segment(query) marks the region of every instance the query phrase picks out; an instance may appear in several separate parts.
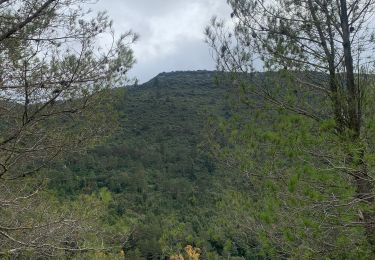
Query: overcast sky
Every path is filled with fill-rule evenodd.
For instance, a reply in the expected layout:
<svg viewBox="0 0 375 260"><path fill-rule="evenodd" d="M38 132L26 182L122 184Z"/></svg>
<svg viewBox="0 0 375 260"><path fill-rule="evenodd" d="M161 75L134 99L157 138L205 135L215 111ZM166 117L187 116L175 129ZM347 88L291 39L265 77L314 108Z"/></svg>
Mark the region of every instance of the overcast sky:
<svg viewBox="0 0 375 260"><path fill-rule="evenodd" d="M178 70L196 70L203 69L212 70L216 67L210 54L208 46L204 42L204 29L209 23L212 16L216 15L222 18L228 18L230 15L230 9L225 0L101 0L95 6L94 10L107 10L109 15L114 20L114 26L117 32L124 32L130 29L140 35L138 42L134 45L134 49L137 62L131 72L131 76L137 77L141 82L145 82L159 73Z"/></svg>

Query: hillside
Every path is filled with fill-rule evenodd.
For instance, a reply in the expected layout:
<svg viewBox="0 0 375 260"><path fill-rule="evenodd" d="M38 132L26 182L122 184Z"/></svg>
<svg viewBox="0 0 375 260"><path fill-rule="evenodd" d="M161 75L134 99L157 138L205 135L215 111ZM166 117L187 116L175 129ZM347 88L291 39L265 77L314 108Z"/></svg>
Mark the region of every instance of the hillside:
<svg viewBox="0 0 375 260"><path fill-rule="evenodd" d="M206 255L217 255L225 252L225 243L236 244L235 238L226 233L226 229L217 227L218 219L216 205L219 201L223 187L229 184L211 157L205 146L205 128L207 119L213 114L229 114L226 98L227 87L215 84L215 72L204 71L180 72L162 73L146 83L135 87L124 88L115 90L120 98L116 110L120 117L120 127L114 136L105 143L91 150L85 155L73 155L52 171L50 187L64 198L71 198L82 193L91 194L104 188L111 192L113 199L108 209L114 222L125 219L131 231L131 237L124 247L134 259L146 257L150 258L172 254L189 244L202 248ZM240 248L239 241L231 254L244 256L250 253L248 248Z"/></svg>

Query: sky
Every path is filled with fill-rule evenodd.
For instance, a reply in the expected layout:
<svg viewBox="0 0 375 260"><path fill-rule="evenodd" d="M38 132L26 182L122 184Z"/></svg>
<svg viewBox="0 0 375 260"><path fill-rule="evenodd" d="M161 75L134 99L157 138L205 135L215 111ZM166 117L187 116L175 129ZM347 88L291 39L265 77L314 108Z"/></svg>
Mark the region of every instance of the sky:
<svg viewBox="0 0 375 260"><path fill-rule="evenodd" d="M130 29L140 36L133 48L137 62L130 72L129 76L138 78L141 83L145 82L160 73L165 72L183 70L215 70L215 63L210 53L210 49L204 41L204 28L209 24L210 20L214 15L227 20L230 16L230 9L225 0L101 0L91 8L97 11L106 10L113 21L115 30L119 33L128 31Z"/></svg>

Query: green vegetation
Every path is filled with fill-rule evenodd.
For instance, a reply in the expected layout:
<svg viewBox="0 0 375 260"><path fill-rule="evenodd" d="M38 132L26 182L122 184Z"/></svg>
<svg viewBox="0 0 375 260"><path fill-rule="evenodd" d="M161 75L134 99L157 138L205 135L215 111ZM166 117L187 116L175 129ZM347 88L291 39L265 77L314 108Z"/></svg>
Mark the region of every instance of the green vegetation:
<svg viewBox="0 0 375 260"><path fill-rule="evenodd" d="M236 220L240 223L247 219L247 235L256 237L264 254L272 258L311 259L373 259L375 254L374 167L373 161L374 97L374 57L370 53L375 43L373 31L368 25L373 23L372 16L375 6L374 1L284 0L271 1L251 0L229 0L234 25L233 30L226 27L226 23L214 17L206 30L207 42L215 53L218 69L230 73L229 79L236 92L238 110L237 115L214 126L222 135L223 142L219 140L212 143L218 157L248 177L255 189L240 194L242 200L250 204L247 217ZM259 65L254 60L263 65L264 74L254 72Z"/></svg>
<svg viewBox="0 0 375 260"><path fill-rule="evenodd" d="M127 71L135 64L131 44L138 38L130 31L118 37L114 35L111 22L105 13L91 14L85 7L89 0L0 0L0 79L0 257L6 259L190 259L373 259L375 255L375 162L374 135L375 131L373 58L370 54L375 37L367 26L375 9L375 0L281 0L273 1L251 0L229 0L234 26L228 30L226 23L215 18L206 29L206 40L216 57L218 72L202 71L161 73L145 84L114 88L128 84ZM105 34L114 41L106 47L99 41ZM265 72L256 72L254 60L262 64Z"/></svg>
<svg viewBox="0 0 375 260"><path fill-rule="evenodd" d="M319 255L343 259L352 258L367 259L373 256L370 247L364 238L364 228L360 225L348 225L357 222L362 210L353 200L356 191L352 186L347 175L336 176L334 167L327 167L325 160L316 160L316 154L305 151L316 151L331 159L333 164L339 165L349 148L331 132L335 125L329 120L317 122L313 119L267 105L264 99L228 86L232 75L206 71L162 73L143 85L113 90L114 113L118 115L120 123L112 136L103 143L90 149L85 153L72 153L44 172L49 181L49 189L59 201L69 208L83 199L90 205L97 205L91 213L91 223L106 240L100 257L121 257L121 251L130 259L151 259L169 257L187 256L184 249L188 244L200 249L200 259L242 259L313 258ZM257 84L263 81L272 91L279 91L278 87L292 79L289 73L258 73L249 78ZM82 238L87 245L98 246L97 241L89 236ZM316 107L323 97L311 97L309 102ZM327 111L316 109L323 114ZM84 255L77 254L78 259ZM313 73L305 75L313 77Z"/></svg>
<svg viewBox="0 0 375 260"><path fill-rule="evenodd" d="M79 197L86 203L81 204L79 200L60 205L58 197L46 190L46 182L40 178L40 171L58 160L68 152L83 150L107 136L114 130L110 125L116 122L116 114L111 112L112 96L108 90L117 84L128 82L126 73L134 63L133 53L130 47L137 37L131 31L118 36L113 32L112 23L105 12L95 14L88 10L88 0L0 0L0 7L0 130L0 258L30 258L68 256L88 251L104 250L100 240L105 239L105 231L95 235L99 222L91 216L99 218L107 212L99 210L110 200L100 201L97 195ZM111 36L107 46L103 46L101 38Z"/></svg>
<svg viewBox="0 0 375 260"><path fill-rule="evenodd" d="M107 222L113 228L120 225L128 237L127 241L113 241L115 247L121 245L130 259L164 257L184 252L185 245L192 245L201 249L203 258L219 256L243 256L249 259L257 253L256 242L248 244L238 228L232 225L229 216L222 216L223 205L222 196L224 192L234 192L241 188L236 186L240 180L234 178L235 174L227 175L220 171L216 162L212 157L207 141L207 120L214 114L228 117L230 113L229 105L225 97L228 89L224 86L214 85L215 73L206 71L184 72L163 73L143 85L115 90L120 98L116 109L120 116L121 125L116 133L106 143L92 149L85 154L73 154L53 167L48 173L50 180L49 187L56 192L62 201L79 199L82 194L99 194L104 190L111 194L107 210L108 214Z"/></svg>

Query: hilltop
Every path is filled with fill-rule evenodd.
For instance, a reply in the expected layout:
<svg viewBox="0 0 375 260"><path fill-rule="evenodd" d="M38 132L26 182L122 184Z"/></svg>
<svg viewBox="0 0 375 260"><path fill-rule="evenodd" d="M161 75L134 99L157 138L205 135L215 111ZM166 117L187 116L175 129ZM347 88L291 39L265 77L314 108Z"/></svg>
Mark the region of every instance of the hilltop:
<svg viewBox="0 0 375 260"><path fill-rule="evenodd" d="M205 126L211 115L224 115L231 112L226 100L227 87L215 83L216 72L206 71L179 72L161 73L149 81L136 87L116 89L116 112L120 118L120 127L114 136L84 156L72 155L57 171L53 171L53 178L49 188L56 190L63 197L73 197L83 193L90 194L106 189L113 195L113 201L108 209L114 220L125 219L133 231L129 241L126 245L126 251L133 257L156 257L167 253L166 250L179 250L181 245L194 244L199 240L199 247L214 255L222 253L225 243L235 238L226 235L225 229L216 230L217 212L216 205L220 198L220 188L229 184L227 177L223 174L205 146ZM245 244L242 246L238 245L239 254L249 254L249 246Z"/></svg>

